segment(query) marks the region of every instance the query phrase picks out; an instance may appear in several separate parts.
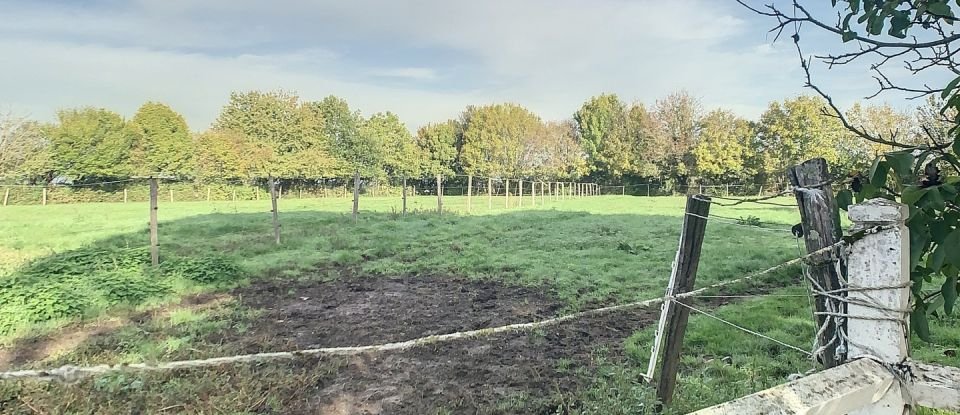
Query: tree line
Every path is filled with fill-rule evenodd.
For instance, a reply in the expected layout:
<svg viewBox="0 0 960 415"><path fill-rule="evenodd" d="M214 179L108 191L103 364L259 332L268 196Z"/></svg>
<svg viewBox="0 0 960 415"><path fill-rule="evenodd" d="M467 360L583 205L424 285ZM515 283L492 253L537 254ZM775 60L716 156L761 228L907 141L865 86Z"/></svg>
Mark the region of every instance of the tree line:
<svg viewBox="0 0 960 415"><path fill-rule="evenodd" d="M129 120L108 109L89 107L60 110L54 123L42 123L9 115L0 118L0 180L7 183L38 184L59 182L90 183L121 178L160 175L201 183L254 181L268 177L309 181L325 178L346 178L358 171L366 178L451 176L456 175L547 180L588 180L601 183L659 182L671 187L699 183L780 183L786 167L812 157L825 157L836 171L863 169L875 155L891 150L850 133L837 118L824 115L825 102L819 97L801 96L771 103L758 120L747 120L724 108L705 111L699 100L685 90L671 94L648 105L625 102L613 93L590 97L568 120L546 121L525 107L510 103L466 107L458 118L424 125L413 134L395 113L385 112L364 117L342 98L331 96L312 102L286 91L233 92L214 123L205 131L191 132L183 117L164 103L146 102ZM888 105L852 105L846 117L866 130L919 140L933 130L946 136L951 125L942 121L939 110L943 104L932 97L912 112L897 111Z"/></svg>

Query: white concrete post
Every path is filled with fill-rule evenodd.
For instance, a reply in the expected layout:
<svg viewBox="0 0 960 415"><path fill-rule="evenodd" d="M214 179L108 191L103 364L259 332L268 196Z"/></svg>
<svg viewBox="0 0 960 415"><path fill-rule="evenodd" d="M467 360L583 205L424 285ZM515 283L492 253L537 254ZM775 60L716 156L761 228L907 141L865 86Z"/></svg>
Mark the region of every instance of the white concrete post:
<svg viewBox="0 0 960 415"><path fill-rule="evenodd" d="M854 222L853 234L865 233L861 238L853 242L850 248L848 260L847 333L849 358L867 357L877 359L882 363L895 364L903 361L909 356L909 328L910 292L908 285L910 281L909 264L910 260L909 235L905 223L909 214L906 206L884 199L874 199L852 206L848 210L848 217ZM894 382L884 395L874 402L873 406L850 414L897 415L915 413L907 403L900 382Z"/></svg>

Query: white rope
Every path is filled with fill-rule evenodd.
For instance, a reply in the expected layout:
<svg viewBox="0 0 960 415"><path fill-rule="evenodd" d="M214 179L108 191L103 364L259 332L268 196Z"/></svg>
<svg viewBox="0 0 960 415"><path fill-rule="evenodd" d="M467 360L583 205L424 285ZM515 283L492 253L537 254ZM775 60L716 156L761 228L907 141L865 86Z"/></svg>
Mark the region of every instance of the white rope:
<svg viewBox="0 0 960 415"><path fill-rule="evenodd" d="M708 317L747 333L754 335L773 342L808 356L813 356L810 352L801 348L784 342L730 322L710 313L703 311L692 306L679 301L675 303Z"/></svg>

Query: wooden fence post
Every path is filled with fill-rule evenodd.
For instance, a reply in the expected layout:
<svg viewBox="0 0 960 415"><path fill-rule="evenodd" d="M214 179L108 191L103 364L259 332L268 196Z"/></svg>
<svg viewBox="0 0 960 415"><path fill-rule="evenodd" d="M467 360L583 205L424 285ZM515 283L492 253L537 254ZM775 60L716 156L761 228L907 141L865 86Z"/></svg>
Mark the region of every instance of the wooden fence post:
<svg viewBox="0 0 960 415"><path fill-rule="evenodd" d="M509 187L510 181L511 180L507 179L505 181L505 207L508 208L510 207L509 199L510 195Z"/></svg>
<svg viewBox="0 0 960 415"><path fill-rule="evenodd" d="M209 202L211 197L211 190L209 186L207 186L206 201Z"/></svg>
<svg viewBox="0 0 960 415"><path fill-rule="evenodd" d="M488 210L492 210L492 178L488 178L487 192L488 194Z"/></svg>
<svg viewBox="0 0 960 415"><path fill-rule="evenodd" d="M259 186L254 186L255 188L255 196L256 200L260 201L260 197Z"/></svg>
<svg viewBox="0 0 960 415"><path fill-rule="evenodd" d="M651 196L651 192L650 183L646 183L646 193L647 197L649 197Z"/></svg>
<svg viewBox="0 0 960 415"><path fill-rule="evenodd" d="M847 293L847 337L852 339L847 346L849 356L868 356L880 359L881 363L895 365L904 361L909 355L910 267L909 231L904 224L910 213L905 205L879 198L850 206L848 216L854 223L853 232L862 231L879 226L885 227L873 233L868 233L851 244L848 260L848 286L858 288ZM901 388L907 386L896 381L872 407L850 413L854 415L881 414L903 414L906 402Z"/></svg>
<svg viewBox="0 0 960 415"><path fill-rule="evenodd" d="M405 175L403 175L402 180L402 216L405 216L407 212L407 179Z"/></svg>
<svg viewBox="0 0 960 415"><path fill-rule="evenodd" d="M281 241L281 235L279 219L278 212L278 196L276 186L276 182L272 176L268 176L271 197L272 211L272 217L275 240L276 244L280 245Z"/></svg>
<svg viewBox="0 0 960 415"><path fill-rule="evenodd" d="M6 188L3 200L3 206L7 206L9 197L10 189L8 188Z"/></svg>
<svg viewBox="0 0 960 415"><path fill-rule="evenodd" d="M518 180L518 198L517 196L518 202L518 207L522 208L523 206L523 182L522 180Z"/></svg>
<svg viewBox="0 0 960 415"><path fill-rule="evenodd" d="M128 201L128 191L125 187L123 190L123 203L127 203Z"/></svg>
<svg viewBox="0 0 960 415"><path fill-rule="evenodd" d="M236 189L232 189L232 201L236 202Z"/></svg>
<svg viewBox="0 0 960 415"><path fill-rule="evenodd" d="M169 199L172 204L174 201L174 193L173 189L170 189L169 192Z"/></svg>
<svg viewBox="0 0 960 415"><path fill-rule="evenodd" d="M547 188L548 184L545 182L541 181L540 183L541 197L541 206L545 206L547 194L549 192L549 188Z"/></svg>
<svg viewBox="0 0 960 415"><path fill-rule="evenodd" d="M47 189L48 188L44 187L42 189L42 204L44 207L47 203Z"/></svg>
<svg viewBox="0 0 960 415"><path fill-rule="evenodd" d="M354 181L353 202L352 213L355 224L358 219L359 196L360 180L359 170L355 171Z"/></svg>
<svg viewBox="0 0 960 415"><path fill-rule="evenodd" d="M159 266L158 226L158 183L156 178L150 178L149 182L150 202L149 200L150 212L150 242L151 262L154 267Z"/></svg>
<svg viewBox="0 0 960 415"><path fill-rule="evenodd" d="M800 212L805 245L808 253L833 245L840 240L841 231L837 206L829 181L830 177L826 161L822 158L816 158L790 168L787 172L793 186L797 188L796 197ZM832 253L828 252L811 258L808 264L809 276L817 282L823 290L835 290L840 288L839 278ZM816 314L817 328L827 324L819 339L819 345L827 344L832 341L838 328L833 324L833 320L822 314ZM839 342L835 342L823 353L822 362L825 367L833 367L846 358L838 351ZM827 297L816 295L815 300L815 309L817 313L825 313L831 307Z"/></svg>
<svg viewBox="0 0 960 415"><path fill-rule="evenodd" d="M699 195L688 197L678 249L673 266L673 270L667 290L667 300L662 305L660 322L658 325L658 333L651 358L651 366L655 366L660 342L661 333L665 334L665 345L663 349L662 364L657 383L657 396L659 405L668 406L672 401L675 388L683 340L690 310L685 307L674 305L674 300L686 304L692 299L670 300L671 297L693 290L695 283L702 245L710 207L709 197ZM648 370L648 374L652 375L652 371ZM663 326L665 331L659 330Z"/></svg>
<svg viewBox="0 0 960 415"><path fill-rule="evenodd" d="M437 210L438 214L442 215L443 207L443 203L442 198L443 194L442 185L442 180L441 175L438 174L436 177L436 184L437 196L438 208Z"/></svg>
<svg viewBox="0 0 960 415"><path fill-rule="evenodd" d="M471 213L472 205L472 189L473 177L472 175L468 175L467 198L467 214Z"/></svg>

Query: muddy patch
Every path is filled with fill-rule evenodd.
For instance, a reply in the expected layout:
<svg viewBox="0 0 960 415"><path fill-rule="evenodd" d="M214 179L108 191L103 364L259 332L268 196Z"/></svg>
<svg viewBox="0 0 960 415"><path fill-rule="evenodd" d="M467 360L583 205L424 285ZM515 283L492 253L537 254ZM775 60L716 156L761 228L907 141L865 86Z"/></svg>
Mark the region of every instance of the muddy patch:
<svg viewBox="0 0 960 415"><path fill-rule="evenodd" d="M372 278L351 278L345 281L326 282L277 280L263 281L235 291L233 295L245 306L262 312L249 331L222 334L215 342L233 342L233 346L249 353L280 347L292 349L366 345L407 340L419 337L492 327L547 318L557 314L563 305L541 289L505 285L494 282L428 277L412 277L404 279Z"/></svg>
<svg viewBox="0 0 960 415"><path fill-rule="evenodd" d="M554 413L561 397L587 385L595 354L601 350L613 361L621 360L624 340L633 332L656 321L660 309L655 307L581 319L527 332L516 332L426 345L401 352L372 353L351 357L337 372L336 379L293 408L287 408L290 413L371 414L426 414L446 410L457 413ZM220 333L207 341L227 343L246 352L269 350L364 345L400 341L426 336L533 321L556 316L564 305L544 290L491 282L419 277L404 279L362 278L322 283L314 281L263 281L232 293L243 305L261 311L256 323L243 332Z"/></svg>

